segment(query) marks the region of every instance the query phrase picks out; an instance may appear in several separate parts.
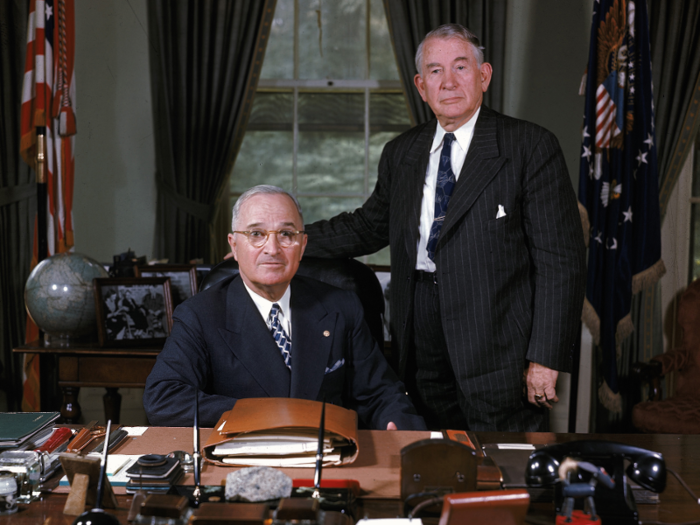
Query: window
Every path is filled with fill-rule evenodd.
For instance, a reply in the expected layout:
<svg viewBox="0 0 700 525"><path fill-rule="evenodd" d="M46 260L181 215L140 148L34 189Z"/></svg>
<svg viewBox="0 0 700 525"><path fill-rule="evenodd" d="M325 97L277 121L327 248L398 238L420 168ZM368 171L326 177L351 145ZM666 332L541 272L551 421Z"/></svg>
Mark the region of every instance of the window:
<svg viewBox="0 0 700 525"><path fill-rule="evenodd" d="M690 263L689 283L700 276L700 132L696 134L695 143L690 153L692 165L692 194L690 199L691 207Z"/></svg>
<svg viewBox="0 0 700 525"><path fill-rule="evenodd" d="M294 194L302 206L306 223L334 216L343 211L350 211L360 206L372 192L377 178L377 167L383 146L390 140L411 127L409 113L401 86L386 21L382 0L278 0L269 41L248 127L230 179L231 205L243 191L254 185L263 183L277 185ZM389 264L389 253L387 249L366 258L367 263Z"/></svg>

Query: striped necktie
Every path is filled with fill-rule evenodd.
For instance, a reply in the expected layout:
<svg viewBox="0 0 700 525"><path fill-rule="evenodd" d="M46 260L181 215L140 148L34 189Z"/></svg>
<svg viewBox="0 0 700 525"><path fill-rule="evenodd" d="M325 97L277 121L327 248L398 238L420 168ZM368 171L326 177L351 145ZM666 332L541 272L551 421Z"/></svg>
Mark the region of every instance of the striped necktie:
<svg viewBox="0 0 700 525"><path fill-rule="evenodd" d="M455 138L454 133L445 133L443 141L443 147L440 156L435 196L435 200L434 221L431 227L427 245L428 257L434 261L435 252L441 229L445 218L450 197L456 183L456 178L452 170L451 163L451 145Z"/></svg>
<svg viewBox="0 0 700 525"><path fill-rule="evenodd" d="M280 307L278 303L274 303L269 314L270 320L270 330L276 343L280 350L286 366L291 370L291 340L283 328L279 319Z"/></svg>

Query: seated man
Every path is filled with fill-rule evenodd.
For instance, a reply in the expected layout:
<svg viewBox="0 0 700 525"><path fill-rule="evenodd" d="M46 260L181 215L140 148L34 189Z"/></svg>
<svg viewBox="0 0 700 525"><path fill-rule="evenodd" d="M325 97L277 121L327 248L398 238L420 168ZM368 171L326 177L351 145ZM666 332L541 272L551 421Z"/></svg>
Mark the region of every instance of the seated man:
<svg viewBox="0 0 700 525"><path fill-rule="evenodd" d="M416 412L401 383L386 362L364 321L362 307L356 295L312 279L295 276L307 242L301 210L296 200L283 190L272 186L256 186L240 196L233 209L233 232L227 237L241 274L220 282L177 307L173 316L173 329L147 381L144 394L144 407L151 425L190 426L193 422L192 408L195 392L199 390L199 421L202 426L214 426L224 411L230 410L238 398L261 397L289 397L325 401L355 410L364 424L373 429L425 429L425 422Z"/></svg>

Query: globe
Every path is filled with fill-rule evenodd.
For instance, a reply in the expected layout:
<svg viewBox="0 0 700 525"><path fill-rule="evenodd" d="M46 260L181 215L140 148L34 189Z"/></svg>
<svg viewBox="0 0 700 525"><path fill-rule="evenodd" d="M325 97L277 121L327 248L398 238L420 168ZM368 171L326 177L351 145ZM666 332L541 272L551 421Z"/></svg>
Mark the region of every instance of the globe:
<svg viewBox="0 0 700 525"><path fill-rule="evenodd" d="M61 253L48 258L39 263L30 274L25 287L25 302L28 313L37 326L46 333L56 338L76 338L95 332L97 327L92 278L108 277L108 274L98 262L84 255L76 253Z"/></svg>

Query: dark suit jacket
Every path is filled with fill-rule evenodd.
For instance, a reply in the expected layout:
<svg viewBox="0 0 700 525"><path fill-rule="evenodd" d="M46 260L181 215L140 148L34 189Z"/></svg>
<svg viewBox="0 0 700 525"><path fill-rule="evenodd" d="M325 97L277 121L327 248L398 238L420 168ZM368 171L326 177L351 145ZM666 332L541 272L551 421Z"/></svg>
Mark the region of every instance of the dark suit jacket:
<svg viewBox="0 0 700 525"><path fill-rule="evenodd" d="M194 389L200 390L199 421L202 426L214 426L222 413L232 408L237 399L255 397L287 397L322 400L356 410L361 420L371 428L386 429L387 422L394 421L400 429L425 429L423 419L418 416L403 387L381 353L364 320L359 299L353 294L312 279L295 277L291 284L292 334L292 372L287 368L272 336L238 275L218 283L184 302L174 311L172 332L147 380L144 396L144 407L151 425L190 426L193 422Z"/></svg>
<svg viewBox="0 0 700 525"><path fill-rule="evenodd" d="M576 199L560 147L553 134L534 124L507 117L482 106L468 153L452 196L436 249L435 259L443 327L455 376L478 420L488 420L488 414L505 408L522 406L522 374L528 360L562 371L570 371L582 307L584 288L585 248ZM378 180L373 194L359 210L306 226L309 239L305 255L321 257L355 256L375 252L389 244L391 252L391 313L392 345L399 350L399 377L404 377L412 331L412 307L420 212L430 148L436 128L435 120L407 131L386 145L380 161ZM507 216L496 219L499 204L504 207Z"/></svg>

